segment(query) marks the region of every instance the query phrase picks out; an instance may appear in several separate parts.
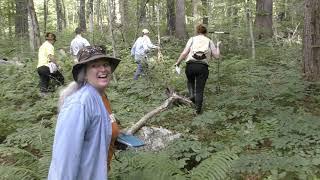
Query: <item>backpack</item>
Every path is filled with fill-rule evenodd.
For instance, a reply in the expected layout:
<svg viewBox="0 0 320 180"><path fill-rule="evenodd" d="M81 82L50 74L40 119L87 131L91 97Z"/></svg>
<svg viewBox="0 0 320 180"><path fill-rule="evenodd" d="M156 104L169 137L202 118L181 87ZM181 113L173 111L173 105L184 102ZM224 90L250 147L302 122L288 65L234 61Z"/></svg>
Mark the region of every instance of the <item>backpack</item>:
<svg viewBox="0 0 320 180"><path fill-rule="evenodd" d="M207 58L206 55L208 53L210 45L210 40L206 39L205 41L202 39L196 39L192 38L192 43L190 49L192 58L194 58L196 60L202 60Z"/></svg>

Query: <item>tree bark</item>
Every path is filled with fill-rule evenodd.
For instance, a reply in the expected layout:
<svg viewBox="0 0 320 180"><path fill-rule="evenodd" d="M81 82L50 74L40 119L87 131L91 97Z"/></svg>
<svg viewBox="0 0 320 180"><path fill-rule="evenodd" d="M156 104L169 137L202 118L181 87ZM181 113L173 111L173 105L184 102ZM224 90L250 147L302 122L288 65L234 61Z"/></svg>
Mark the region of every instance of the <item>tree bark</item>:
<svg viewBox="0 0 320 180"><path fill-rule="evenodd" d="M138 19L136 32L135 39L139 36L137 35L140 34L140 26L145 27L146 25L146 6L149 1L150 0L141 0L141 2L137 1L137 15Z"/></svg>
<svg viewBox="0 0 320 180"><path fill-rule="evenodd" d="M320 4L319 0L305 0L304 13L305 13L304 18L304 30L303 35L304 33L303 44L303 61L304 59L303 68L304 74L306 79L310 81L319 81L320 79Z"/></svg>
<svg viewBox="0 0 320 180"><path fill-rule="evenodd" d="M160 20L161 22L160 15L160 6L161 8L160 0L158 0L157 7L157 24L158 44L159 48L161 45L161 40L160 27L161 23ZM160 48L158 49L157 58L158 62L163 60L163 56L160 50Z"/></svg>
<svg viewBox="0 0 320 180"><path fill-rule="evenodd" d="M127 13L129 9L128 8L128 1L126 0L119 0L119 11L120 11L121 31L124 43L128 45L129 47L130 45L126 43L128 43L127 39L128 29L128 24L129 20L128 13Z"/></svg>
<svg viewBox="0 0 320 180"><path fill-rule="evenodd" d="M48 10L48 0L44 0L44 5L43 3L44 9L44 32L43 30L44 34L45 34L47 30L47 24Z"/></svg>
<svg viewBox="0 0 320 180"><path fill-rule="evenodd" d="M202 19L204 26L205 24L208 28L209 22L208 14L209 10L209 7L208 0L201 0L203 9L203 19Z"/></svg>
<svg viewBox="0 0 320 180"><path fill-rule="evenodd" d="M28 0L28 12L30 19L30 29L29 33L30 41L30 45L32 52L33 52L40 47L40 33L39 26L36 14L34 7L34 3L33 0Z"/></svg>
<svg viewBox="0 0 320 180"><path fill-rule="evenodd" d="M272 38L273 34L272 26L273 27L272 17L273 11L272 13L273 5L273 0L256 0L256 20L255 18L256 35L257 39L261 39Z"/></svg>
<svg viewBox="0 0 320 180"><path fill-rule="evenodd" d="M13 21L12 19L14 18L12 18L14 14L13 10L15 5L14 6L14 2L12 1L11 1L10 5L11 9L10 7L9 12L8 20L9 26L9 36L10 38L13 37L13 27L12 29L13 25Z"/></svg>
<svg viewBox="0 0 320 180"><path fill-rule="evenodd" d="M57 24L57 31L60 32L63 30L63 18L62 5L61 0L56 0L56 8Z"/></svg>
<svg viewBox="0 0 320 180"><path fill-rule="evenodd" d="M141 3L139 7L140 7L139 10L140 11L139 24L142 24L142 27L145 27L146 25L146 21L147 23L146 18L146 6L149 1L150 0L141 0Z"/></svg>
<svg viewBox="0 0 320 180"><path fill-rule="evenodd" d="M175 0L167 0L167 34L171 36L174 34L175 30Z"/></svg>
<svg viewBox="0 0 320 180"><path fill-rule="evenodd" d="M251 17L251 12L249 8L249 3L248 1L250 0L246 0L246 16L248 28L249 36L250 34L251 46L251 58L254 59L255 59L255 40L253 32L253 27Z"/></svg>
<svg viewBox="0 0 320 180"><path fill-rule="evenodd" d="M100 30L102 33L102 18L103 20L102 15L102 5L101 0L97 0L96 5L96 12L95 10L96 14L96 20L97 18L96 23L97 21L99 28L100 26Z"/></svg>
<svg viewBox="0 0 320 180"><path fill-rule="evenodd" d="M94 24L93 9L93 0L89 0L88 4L89 10L88 8L89 20L89 32L93 35Z"/></svg>
<svg viewBox="0 0 320 180"><path fill-rule="evenodd" d="M111 0L109 0L107 1L108 5L108 13L109 29L110 36L112 43L113 53L113 57L116 57L116 51L115 42L113 30L112 11L111 13L112 4ZM115 74L114 73L113 80L113 81L117 82L117 79Z"/></svg>
<svg viewBox="0 0 320 180"><path fill-rule="evenodd" d="M79 26L82 30L86 31L87 30L86 26L86 22L85 9L85 0L80 0L79 16Z"/></svg>
<svg viewBox="0 0 320 180"><path fill-rule="evenodd" d="M176 0L176 29L176 37L178 38L185 39L187 35L186 30L185 13L185 0Z"/></svg>
<svg viewBox="0 0 320 180"><path fill-rule="evenodd" d="M21 37L26 38L28 37L28 8L27 10L28 5L28 1L24 0L15 0L16 5L15 22L15 33L17 37Z"/></svg>
<svg viewBox="0 0 320 180"><path fill-rule="evenodd" d="M0 19L0 40L2 40L5 35L4 34L4 28L3 30L4 26L4 20L1 18ZM5 17L4 11L4 7L3 9L0 3L0 16L3 17Z"/></svg>
<svg viewBox="0 0 320 180"><path fill-rule="evenodd" d="M61 0L62 14L63 28L64 30L67 26L67 21L68 17L67 16L67 12L65 6L64 0Z"/></svg>
<svg viewBox="0 0 320 180"><path fill-rule="evenodd" d="M192 7L193 23L194 29L196 29L196 26L201 23L202 18L200 16L199 7L201 6L200 1L201 0L192 0Z"/></svg>
<svg viewBox="0 0 320 180"><path fill-rule="evenodd" d="M127 30L129 20L128 13L127 13L129 9L128 8L128 1L126 0L119 0L119 8L121 17L120 20L124 30Z"/></svg>

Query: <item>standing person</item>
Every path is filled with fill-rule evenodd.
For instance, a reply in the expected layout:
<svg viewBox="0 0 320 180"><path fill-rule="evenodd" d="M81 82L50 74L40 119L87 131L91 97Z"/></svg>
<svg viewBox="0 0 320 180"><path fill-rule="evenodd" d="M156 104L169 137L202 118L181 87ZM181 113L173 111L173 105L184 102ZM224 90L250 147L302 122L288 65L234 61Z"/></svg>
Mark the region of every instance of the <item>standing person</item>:
<svg viewBox="0 0 320 180"><path fill-rule="evenodd" d="M46 41L40 46L38 54L38 60L37 71L40 77L40 92L42 96L46 94L49 91L48 86L49 88L50 79L54 79L58 84L59 85L63 85L64 83L64 79L63 75L59 72L56 58L54 56L54 46L53 46L56 41L56 35L52 33L48 32L45 36Z"/></svg>
<svg viewBox="0 0 320 180"><path fill-rule="evenodd" d="M74 58L74 62L76 63L78 62L77 58L77 54L79 51L81 49L87 46L90 46L90 43L87 41L88 40L82 37L83 30L79 27L78 26L75 30L75 34L76 34L75 38L71 41L70 46L70 53L73 57Z"/></svg>
<svg viewBox="0 0 320 180"><path fill-rule="evenodd" d="M137 80L140 75L143 74L143 69L145 69L148 67L147 60L148 60L147 55L151 49L160 48L157 46L152 44L152 43L148 35L149 35L149 30L145 29L143 29L142 32L142 36L137 39L134 44L131 50L131 55L134 56L135 62L137 63L137 67L136 71L134 75L134 80Z"/></svg>
<svg viewBox="0 0 320 180"><path fill-rule="evenodd" d="M112 74L121 60L107 56L99 46L89 46L80 50L78 54L79 62L74 65L72 71L74 82L72 82L61 92L59 102L59 113L55 133L51 163L48 176L48 180L59 180L63 179L74 180L96 180L107 179L107 176L110 162L108 152L110 148L110 143L116 139L120 129L113 129L116 124L112 122L114 119L111 113L110 105L106 96L105 91L112 78Z"/></svg>
<svg viewBox="0 0 320 180"><path fill-rule="evenodd" d="M197 35L189 39L184 50L183 50L175 64L177 66L179 66L182 60L186 58L186 66L185 73L187 77L187 85L189 92L190 100L194 102L196 106L196 114L200 114L202 109L203 97L204 88L209 74L208 66L208 62L212 56L219 59L220 53L219 46L221 42L217 42L217 48L214 44L210 39L206 37L207 31L206 27L201 24L196 27L196 31Z"/></svg>

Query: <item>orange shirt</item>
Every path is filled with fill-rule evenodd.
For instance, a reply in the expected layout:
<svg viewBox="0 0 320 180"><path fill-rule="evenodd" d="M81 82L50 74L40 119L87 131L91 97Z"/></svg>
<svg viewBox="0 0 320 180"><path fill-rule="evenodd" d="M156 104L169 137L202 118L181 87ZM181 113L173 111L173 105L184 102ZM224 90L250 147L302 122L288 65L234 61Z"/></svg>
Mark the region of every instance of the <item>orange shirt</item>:
<svg viewBox="0 0 320 180"><path fill-rule="evenodd" d="M117 138L120 132L120 130L118 124L116 122L112 122L112 133L111 142L109 147L108 156L108 169L110 169L111 160L114 152L114 145ZM109 101L106 95L105 95L101 97L103 98L102 99L107 111L108 111L109 115L113 114L112 113L111 106ZM113 117L110 117L111 121L112 120L111 118Z"/></svg>

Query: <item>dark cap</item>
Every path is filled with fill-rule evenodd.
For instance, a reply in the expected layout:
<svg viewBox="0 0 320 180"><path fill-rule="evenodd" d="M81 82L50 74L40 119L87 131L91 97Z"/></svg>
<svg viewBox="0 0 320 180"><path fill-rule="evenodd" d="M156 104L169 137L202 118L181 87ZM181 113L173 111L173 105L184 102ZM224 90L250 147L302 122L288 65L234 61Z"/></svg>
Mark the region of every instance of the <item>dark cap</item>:
<svg viewBox="0 0 320 180"><path fill-rule="evenodd" d="M47 32L45 36L45 39L48 40L52 40L56 41L56 35L54 33L48 32Z"/></svg>
<svg viewBox="0 0 320 180"><path fill-rule="evenodd" d="M103 59L109 62L110 63L112 74L120 62L122 60L106 55L104 50L99 46L88 46L83 48L77 54L78 63L75 64L72 69L72 72L74 80L77 81L77 77L81 69L82 68L89 62L101 59Z"/></svg>
<svg viewBox="0 0 320 180"><path fill-rule="evenodd" d="M81 34L83 32L82 28L78 27L75 29L75 33L77 34Z"/></svg>

